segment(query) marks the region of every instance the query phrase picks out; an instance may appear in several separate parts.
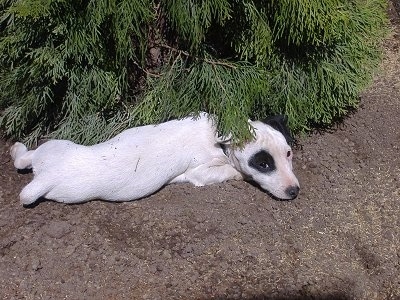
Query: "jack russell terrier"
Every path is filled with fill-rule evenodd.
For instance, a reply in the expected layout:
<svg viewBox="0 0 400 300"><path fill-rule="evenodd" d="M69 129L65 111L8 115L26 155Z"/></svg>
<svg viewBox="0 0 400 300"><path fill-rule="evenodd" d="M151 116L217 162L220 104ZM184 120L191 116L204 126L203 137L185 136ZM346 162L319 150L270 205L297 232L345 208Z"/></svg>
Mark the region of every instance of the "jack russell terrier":
<svg viewBox="0 0 400 300"><path fill-rule="evenodd" d="M279 199L295 199L299 192L299 183L292 170L292 151L289 145L291 138L286 125L286 119L282 116L271 117L263 121L249 121L249 125L254 129L254 139L240 148L233 148L229 138L218 137L216 127L208 114L202 112L198 118L188 118L170 121L157 125L150 125L133 128L124 131L108 141L91 146L79 145L67 140L49 140L34 150L28 150L24 144L17 142L10 148L16 169L33 169L34 179L20 192L20 200L23 205L30 205L41 197L64 203L78 203L98 199L110 201L128 201L138 199L154 193L167 184L181 182L189 182L197 186L202 186L232 180L250 179Z"/></svg>

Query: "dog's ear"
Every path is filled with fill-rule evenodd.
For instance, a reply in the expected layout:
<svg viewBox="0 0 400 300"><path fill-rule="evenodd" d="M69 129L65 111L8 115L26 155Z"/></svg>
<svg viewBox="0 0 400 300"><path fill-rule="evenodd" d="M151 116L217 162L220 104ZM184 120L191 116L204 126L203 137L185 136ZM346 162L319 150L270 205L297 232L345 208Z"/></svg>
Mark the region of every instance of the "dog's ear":
<svg viewBox="0 0 400 300"><path fill-rule="evenodd" d="M277 116L272 116L260 121L270 126L276 130L282 133L286 140L289 145L293 144L294 140L289 129L287 125L287 116L283 115L275 115Z"/></svg>

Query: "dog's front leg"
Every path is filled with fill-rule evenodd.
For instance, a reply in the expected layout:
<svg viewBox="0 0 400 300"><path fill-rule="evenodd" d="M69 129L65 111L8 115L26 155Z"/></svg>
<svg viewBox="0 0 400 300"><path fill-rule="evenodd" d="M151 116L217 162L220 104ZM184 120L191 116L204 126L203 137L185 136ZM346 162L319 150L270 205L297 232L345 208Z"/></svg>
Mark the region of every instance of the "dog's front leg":
<svg viewBox="0 0 400 300"><path fill-rule="evenodd" d="M215 158L209 162L192 169L190 169L180 176L182 180L183 176L184 176L186 182L190 182L196 186L201 186L208 185L216 183L220 183L229 180L243 180L243 175L234 168L234 167L218 158Z"/></svg>

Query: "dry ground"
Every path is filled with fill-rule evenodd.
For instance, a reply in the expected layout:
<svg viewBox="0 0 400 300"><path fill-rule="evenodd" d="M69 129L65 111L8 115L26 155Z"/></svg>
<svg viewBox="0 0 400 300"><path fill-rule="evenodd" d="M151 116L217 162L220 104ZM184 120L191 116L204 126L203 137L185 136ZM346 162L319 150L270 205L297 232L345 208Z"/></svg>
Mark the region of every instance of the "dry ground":
<svg viewBox="0 0 400 300"><path fill-rule="evenodd" d="M67 205L51 202L43 202L31 209L22 208L18 200L18 193L32 175L20 175L15 172L8 154L11 142L0 139L0 299L360 299L400 299L400 129L400 34L395 32L386 43L385 57L380 75L376 77L373 84L362 96L360 109L333 129L298 139L301 146L295 152L295 168L302 185L301 195L295 200L288 202L274 200L255 187L246 182L232 182L201 188L183 184L168 186L153 196L134 202L117 204L96 201L78 205Z"/></svg>

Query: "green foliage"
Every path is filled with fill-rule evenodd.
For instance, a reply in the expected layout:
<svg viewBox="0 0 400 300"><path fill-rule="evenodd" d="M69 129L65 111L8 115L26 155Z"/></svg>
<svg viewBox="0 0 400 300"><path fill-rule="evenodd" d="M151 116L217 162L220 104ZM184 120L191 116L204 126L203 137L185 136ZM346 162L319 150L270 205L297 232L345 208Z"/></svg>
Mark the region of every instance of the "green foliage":
<svg viewBox="0 0 400 300"><path fill-rule="evenodd" d="M229 0L209 1L185 0L165 0L161 2L162 10L170 21L177 33L188 46L190 50L195 51L199 48L202 42L204 42L207 31L208 31L213 23L222 24L230 17L231 9L230 2Z"/></svg>
<svg viewBox="0 0 400 300"><path fill-rule="evenodd" d="M222 0L90 0L78 1L56 0L3 0L0 5L0 110L0 125L8 135L34 145L40 137L68 138L86 144L102 141L131 126L153 123L197 113L202 110L215 114L221 134L231 133L238 143L251 137L251 130L246 124L248 118L265 118L268 114L281 113L287 114L293 130L307 130L312 123L328 124L358 104L358 95L369 81L380 59L380 43L386 30L386 0L274 0L270 1L254 0L236 1Z"/></svg>

